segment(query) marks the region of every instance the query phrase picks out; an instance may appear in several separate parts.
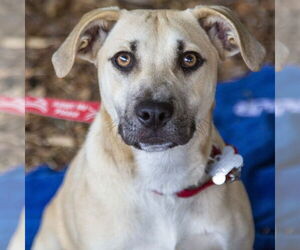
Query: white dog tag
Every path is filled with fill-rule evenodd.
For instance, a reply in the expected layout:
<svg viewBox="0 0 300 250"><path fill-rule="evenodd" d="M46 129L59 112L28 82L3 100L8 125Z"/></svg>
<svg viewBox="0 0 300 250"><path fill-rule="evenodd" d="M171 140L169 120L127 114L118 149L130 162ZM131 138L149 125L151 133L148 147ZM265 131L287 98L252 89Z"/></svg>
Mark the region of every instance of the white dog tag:
<svg viewBox="0 0 300 250"><path fill-rule="evenodd" d="M230 146L225 146L221 154L213 158L211 163L210 163L208 175L212 176L212 180L216 185L220 185L226 182L226 177L233 169L237 169L240 170L243 165L243 159L241 155L235 153L234 147ZM230 176L233 180L239 176Z"/></svg>

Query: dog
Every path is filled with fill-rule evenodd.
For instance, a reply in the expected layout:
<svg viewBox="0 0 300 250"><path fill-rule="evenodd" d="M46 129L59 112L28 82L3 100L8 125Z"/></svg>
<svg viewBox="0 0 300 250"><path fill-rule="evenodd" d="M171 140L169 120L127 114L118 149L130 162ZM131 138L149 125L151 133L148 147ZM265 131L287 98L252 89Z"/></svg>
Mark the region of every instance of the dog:
<svg viewBox="0 0 300 250"><path fill-rule="evenodd" d="M240 181L210 186L195 195L183 198L177 195L181 190L189 190L195 186L199 187L208 181L207 166L213 148L223 149L225 145L212 120L219 61L239 53L251 71L257 71L263 63L265 49L247 30L229 8L218 6L198 6L184 11L174 10L127 10L114 7L97 9L85 14L53 56L52 60L57 77L64 77L70 72L76 57L89 61L97 67L102 106L89 130L85 143L70 165L63 184L44 212L42 223L33 246L34 250L196 250L204 249L247 250L253 249L254 235L253 219L248 198L243 185Z"/></svg>

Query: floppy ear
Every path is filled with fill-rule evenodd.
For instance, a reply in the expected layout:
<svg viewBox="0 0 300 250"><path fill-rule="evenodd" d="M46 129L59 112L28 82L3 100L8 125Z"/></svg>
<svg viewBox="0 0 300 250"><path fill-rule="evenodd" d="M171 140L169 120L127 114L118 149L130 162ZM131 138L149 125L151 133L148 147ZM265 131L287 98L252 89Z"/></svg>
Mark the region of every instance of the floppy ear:
<svg viewBox="0 0 300 250"><path fill-rule="evenodd" d="M114 24L117 20L119 16L119 9L116 7L107 8L97 9L89 12L82 17L80 21L75 27L60 47L54 54L52 57L52 62L54 66L55 71L58 77L65 77L70 71L74 63L76 55L84 59L94 63L97 55L97 53L104 41L108 33Z"/></svg>
<svg viewBox="0 0 300 250"><path fill-rule="evenodd" d="M265 56L265 50L261 44L255 39L238 19L230 9L220 6L198 6L191 10L201 25L208 35L211 41L216 48L219 54L221 59L232 56L240 52L247 66L253 71L257 71L263 63L263 60Z"/></svg>

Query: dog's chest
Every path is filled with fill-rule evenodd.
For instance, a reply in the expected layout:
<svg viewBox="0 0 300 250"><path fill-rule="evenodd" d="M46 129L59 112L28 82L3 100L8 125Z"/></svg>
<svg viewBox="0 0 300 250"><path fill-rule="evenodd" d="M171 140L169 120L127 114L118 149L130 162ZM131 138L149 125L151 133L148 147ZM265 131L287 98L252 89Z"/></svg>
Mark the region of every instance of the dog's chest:
<svg viewBox="0 0 300 250"><path fill-rule="evenodd" d="M188 157L190 152L180 150L176 150L166 153L156 153L151 155L141 153L138 157L139 169L135 187L137 195L136 200L136 204L132 235L134 244L129 246L128 249L176 249L176 246L185 238L190 235L197 234L203 234L205 231L199 218L199 213L201 214L201 208L200 204L204 202L203 197L197 196L187 199L183 199L176 197L176 192L198 182L203 175L204 166L201 167L201 156ZM163 193L163 195L158 194L158 192ZM198 207L196 212L195 207Z"/></svg>
<svg viewBox="0 0 300 250"><path fill-rule="evenodd" d="M141 196L135 211L134 227L131 244L134 243L134 245L130 245L127 249L171 249L175 250L177 245L185 238L193 234L200 234L204 232L200 225L202 224L195 223L196 218L199 223L199 218L194 217L192 210L194 200L180 200L172 196L164 197L154 193L148 193L148 194Z"/></svg>
<svg viewBox="0 0 300 250"><path fill-rule="evenodd" d="M165 152L147 153L140 151L136 154L137 165L138 167L137 174L135 182L137 190L141 190L141 192L154 191L166 194L173 194L191 185L195 185L200 181L204 174L205 168L205 161L202 155L187 147L179 147L179 146L171 150Z"/></svg>

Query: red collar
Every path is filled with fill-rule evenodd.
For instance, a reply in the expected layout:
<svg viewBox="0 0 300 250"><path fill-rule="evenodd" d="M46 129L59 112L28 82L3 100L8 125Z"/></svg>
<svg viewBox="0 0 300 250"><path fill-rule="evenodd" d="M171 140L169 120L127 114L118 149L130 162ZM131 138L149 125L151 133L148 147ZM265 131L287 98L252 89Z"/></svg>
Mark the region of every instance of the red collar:
<svg viewBox="0 0 300 250"><path fill-rule="evenodd" d="M180 198L188 198L193 196L201 192L207 188L213 185L215 185L211 179L205 183L201 185L191 188L185 189L176 193L176 196Z"/></svg>
<svg viewBox="0 0 300 250"><path fill-rule="evenodd" d="M209 187L215 185L215 183L211 180L213 179L209 179L208 181L203 184L199 185L200 186L190 187L188 188L175 193L176 196L180 198L188 198L198 194ZM209 155L213 158L220 154L221 154L221 150L215 146L212 147L211 155ZM232 172L229 172L226 177L226 181L230 181L232 178ZM154 191L154 193L161 195L163 195L163 194L157 191ZM237 153L236 147L235 149L236 153Z"/></svg>

